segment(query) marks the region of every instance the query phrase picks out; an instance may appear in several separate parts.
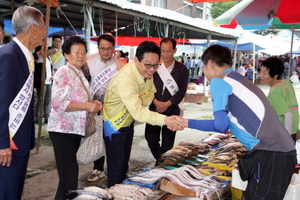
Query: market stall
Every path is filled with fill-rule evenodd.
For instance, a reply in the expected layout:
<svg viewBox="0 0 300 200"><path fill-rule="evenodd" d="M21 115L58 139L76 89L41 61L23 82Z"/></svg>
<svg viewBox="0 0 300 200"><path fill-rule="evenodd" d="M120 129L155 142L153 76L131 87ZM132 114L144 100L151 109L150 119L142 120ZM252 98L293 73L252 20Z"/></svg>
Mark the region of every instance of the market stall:
<svg viewBox="0 0 300 200"><path fill-rule="evenodd" d="M106 199L154 199L158 200L178 198L185 199L205 199L209 200L226 199L231 199L233 189L231 187L231 178L232 170L237 168L237 163L238 159L246 150L244 146L230 133L225 134L215 133L198 142L181 142L170 150L163 154L155 167L148 169L133 175L124 180L122 184L118 184L106 190L100 190L95 187L89 187L74 191L73 192L77 197L81 195L93 195L99 198ZM94 192L88 192L84 190L90 190ZM239 193L240 197L243 193ZM240 199L238 197L234 199Z"/></svg>

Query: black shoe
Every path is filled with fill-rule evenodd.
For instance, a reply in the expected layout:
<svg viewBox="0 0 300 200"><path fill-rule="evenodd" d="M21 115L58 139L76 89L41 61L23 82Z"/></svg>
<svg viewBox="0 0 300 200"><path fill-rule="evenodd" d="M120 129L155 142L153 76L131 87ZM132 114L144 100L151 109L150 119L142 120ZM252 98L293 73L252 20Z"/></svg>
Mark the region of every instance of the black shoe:
<svg viewBox="0 0 300 200"><path fill-rule="evenodd" d="M44 124L48 124L48 119L45 119L44 122Z"/></svg>

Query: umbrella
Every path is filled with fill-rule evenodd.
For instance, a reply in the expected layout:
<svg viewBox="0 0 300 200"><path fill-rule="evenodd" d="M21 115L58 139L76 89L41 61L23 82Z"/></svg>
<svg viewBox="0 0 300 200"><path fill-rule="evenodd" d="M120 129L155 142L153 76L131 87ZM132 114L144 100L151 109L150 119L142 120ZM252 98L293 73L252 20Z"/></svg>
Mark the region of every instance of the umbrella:
<svg viewBox="0 0 300 200"><path fill-rule="evenodd" d="M291 24L300 23L300 14L296 10L300 5L300 1L288 0L263 0L265 1L257 0L243 0L217 18L216 20L217 24L222 25L227 25L232 24L230 25L238 24L245 27L249 26L253 26L253 27L257 26L266 25L275 22L273 23L277 25L284 24ZM273 17L275 20L272 21ZM257 29L256 27L252 30Z"/></svg>
<svg viewBox="0 0 300 200"><path fill-rule="evenodd" d="M299 8L300 4L300 0L263 0L265 1L257 0L244 0L233 7L219 17L215 20L217 24L222 25L236 26L237 24L241 25L243 29L250 29L254 30L261 29L266 29L269 25L274 24L275 28L284 29L292 29L291 52L293 47L293 40L294 30L295 26L300 28L300 13L294 8ZM291 56L289 64L291 65Z"/></svg>
<svg viewBox="0 0 300 200"><path fill-rule="evenodd" d="M211 2L218 2L233 1L238 1L236 0L188 0L189 2L196 3Z"/></svg>

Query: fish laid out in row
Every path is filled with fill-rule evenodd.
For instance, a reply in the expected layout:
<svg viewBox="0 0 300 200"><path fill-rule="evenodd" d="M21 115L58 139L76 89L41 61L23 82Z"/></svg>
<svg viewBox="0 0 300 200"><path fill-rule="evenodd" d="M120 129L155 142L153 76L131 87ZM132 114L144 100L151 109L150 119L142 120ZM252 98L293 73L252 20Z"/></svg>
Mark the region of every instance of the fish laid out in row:
<svg viewBox="0 0 300 200"><path fill-rule="evenodd" d="M150 189L142 187L135 185L121 184L117 184L106 190L110 193L115 197L115 200L150 200L154 198L159 192L156 192Z"/></svg>
<svg viewBox="0 0 300 200"><path fill-rule="evenodd" d="M114 198L114 196L112 194L101 188L93 186L88 186L90 187L84 187L77 190L73 190L68 193L66 197L67 199L82 200L113 200Z"/></svg>
<svg viewBox="0 0 300 200"><path fill-rule="evenodd" d="M152 184L157 182L168 173L171 171L163 168L154 168L149 170L148 170L137 174L133 176L128 178L128 180L132 181L137 182L148 184Z"/></svg>
<svg viewBox="0 0 300 200"><path fill-rule="evenodd" d="M211 176L206 176L201 174L198 170L191 166L186 165L181 167L177 169L172 170L172 172L168 174L164 177L170 180L170 181L183 187L191 190L195 191L196 195L197 198L210 200L212 195L212 194L216 193L216 194L220 195L219 189L226 186L226 184L218 181L216 180Z"/></svg>

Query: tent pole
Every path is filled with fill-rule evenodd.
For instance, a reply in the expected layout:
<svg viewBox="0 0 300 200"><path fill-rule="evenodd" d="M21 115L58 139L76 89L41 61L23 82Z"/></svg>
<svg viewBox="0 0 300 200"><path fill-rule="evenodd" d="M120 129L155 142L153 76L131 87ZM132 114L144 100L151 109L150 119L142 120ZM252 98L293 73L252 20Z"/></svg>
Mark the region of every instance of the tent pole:
<svg viewBox="0 0 300 200"><path fill-rule="evenodd" d="M208 103L206 102L208 102L207 91L207 80L205 76L204 77L204 85L203 89L204 97L204 102ZM210 46L211 34L210 32L207 36L207 47L209 47Z"/></svg>
<svg viewBox="0 0 300 200"><path fill-rule="evenodd" d="M294 28L295 24L292 24L292 29L291 44L290 53L289 60L289 64L288 75L288 79L292 74L292 55L293 47L294 33ZM284 78L286 78L285 76Z"/></svg>
<svg viewBox="0 0 300 200"><path fill-rule="evenodd" d="M233 69L235 72L236 68L236 64L237 50L237 40L238 38L235 39L234 52L233 65Z"/></svg>
<svg viewBox="0 0 300 200"><path fill-rule="evenodd" d="M116 45L118 45L118 12L116 12L115 17L115 27L116 25L115 30L116 28L115 34L116 38L115 36L116 40Z"/></svg>
<svg viewBox="0 0 300 200"><path fill-rule="evenodd" d="M41 81L40 96L36 98L40 98L39 117L38 116L39 120L38 132L36 142L36 149L35 153L38 154L39 152L40 142L41 138L42 124L44 103L44 90L45 78L45 74L46 70L45 69L46 65L47 53L47 46L48 30L50 19L50 8L51 0L47 0L46 10L46 14L45 18L46 20L45 26L46 32L42 52L43 50L43 62L41 76Z"/></svg>
<svg viewBox="0 0 300 200"><path fill-rule="evenodd" d="M253 77L252 82L255 83L255 72L256 68L255 63L255 43L253 43L253 60L252 58L253 62L252 64L253 66Z"/></svg>
<svg viewBox="0 0 300 200"><path fill-rule="evenodd" d="M87 21L86 19L87 23L86 28L86 36L85 34L86 38L87 45L88 55L90 52L90 43L91 27L91 21L89 20L90 18L90 14L92 11L92 7L89 3L86 7L86 9L90 12L83 12L87 15L86 17Z"/></svg>

